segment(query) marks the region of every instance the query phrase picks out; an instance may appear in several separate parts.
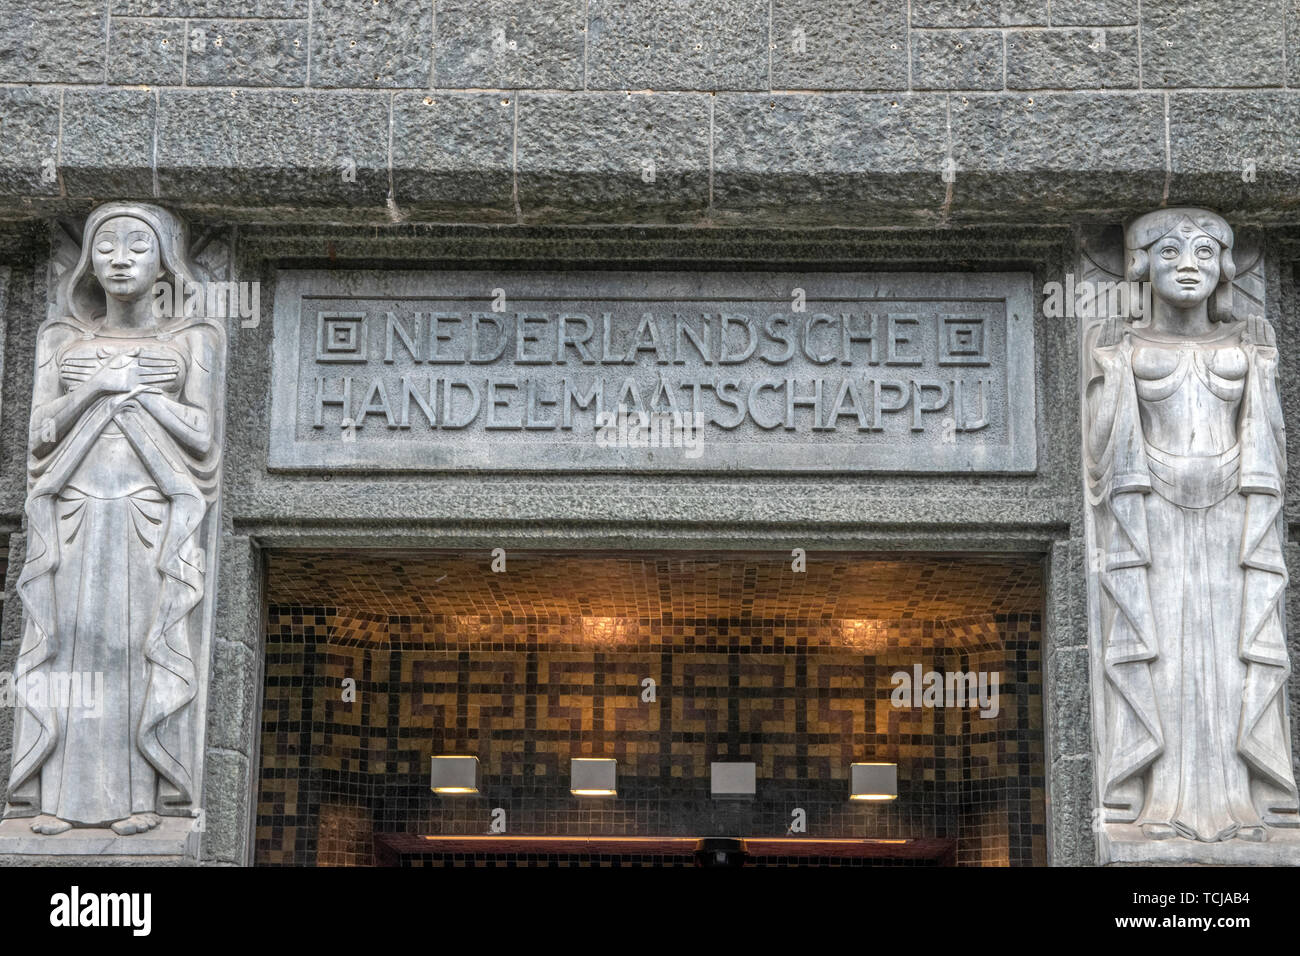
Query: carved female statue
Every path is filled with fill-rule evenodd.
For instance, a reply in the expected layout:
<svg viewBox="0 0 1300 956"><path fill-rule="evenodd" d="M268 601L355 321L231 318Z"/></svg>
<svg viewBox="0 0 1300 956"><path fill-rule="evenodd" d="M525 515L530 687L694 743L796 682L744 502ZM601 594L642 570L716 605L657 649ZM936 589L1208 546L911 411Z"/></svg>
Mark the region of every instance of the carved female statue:
<svg viewBox="0 0 1300 956"><path fill-rule="evenodd" d="M70 314L48 320L39 333L30 439L27 556L17 587L27 617L14 681L20 695L9 803L38 813L31 829L49 835L75 826L110 826L121 835L157 827L160 812L188 813L194 785L194 709L206 598L205 552L213 542L220 446L220 397L225 349L224 329L209 319L155 313L154 285L166 276L182 291L196 284L183 223L164 209L144 204L112 203L97 208L86 223L80 260L62 281ZM40 692L64 674L103 673L104 699L96 714Z"/></svg>
<svg viewBox="0 0 1300 956"><path fill-rule="evenodd" d="M1151 314L1138 325L1113 317L1094 329L1086 343L1085 457L1097 552L1105 684L1099 786L1109 822L1137 823L1146 839L1266 840L1269 826L1295 825L1297 808L1286 703L1288 664L1282 603L1287 577L1282 554L1280 517L1285 468L1285 436L1276 382L1277 352L1271 327L1262 317L1238 321L1232 316L1233 232L1223 218L1201 209L1174 208L1143 215L1127 227L1128 280L1151 282Z"/></svg>

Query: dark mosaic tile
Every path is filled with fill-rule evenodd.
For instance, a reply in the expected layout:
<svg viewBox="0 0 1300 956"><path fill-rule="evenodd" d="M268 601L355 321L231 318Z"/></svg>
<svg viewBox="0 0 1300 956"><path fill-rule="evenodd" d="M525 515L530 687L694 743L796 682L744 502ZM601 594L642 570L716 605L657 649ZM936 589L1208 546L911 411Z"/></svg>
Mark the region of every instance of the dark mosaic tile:
<svg viewBox="0 0 1300 956"><path fill-rule="evenodd" d="M256 861L264 865L370 865L376 862L376 834L483 834L493 808L505 809L509 833L547 835L783 836L796 806L807 813L808 837L935 837L956 840L958 865L1041 865L1046 862L1041 671L1041 573L1036 562L973 563L964 584L955 561L889 562L888 580L929 591L857 597L871 560L839 557L835 599L790 593L787 607L764 595L761 616L732 615L737 595L759 602L756 580L781 576L753 560L700 560L697 572L712 576L706 588L688 559L639 558L642 579L656 581L611 599L609 583L576 558L514 563L509 587L465 556L406 558L295 554L273 556L268 631ZM892 675L920 664L924 670L1000 672L1000 713L986 720L969 709L894 707ZM431 753L477 753L482 765L481 794L441 799L427 788ZM898 762L900 798L885 805L847 801L848 764L873 758ZM575 755L618 758L619 797L585 802L567 793L568 760ZM663 860L626 855L594 858L424 855L408 864L464 866L646 865ZM743 804L709 799L709 762L750 758L758 764L759 795ZM964 594L957 616L935 617L936 595ZM762 865L831 865L831 858L764 858ZM634 577L632 557L610 572L616 591ZM657 680L657 702L641 702L642 679ZM836 618L836 606L875 616ZM433 570L455 579L431 588Z"/></svg>

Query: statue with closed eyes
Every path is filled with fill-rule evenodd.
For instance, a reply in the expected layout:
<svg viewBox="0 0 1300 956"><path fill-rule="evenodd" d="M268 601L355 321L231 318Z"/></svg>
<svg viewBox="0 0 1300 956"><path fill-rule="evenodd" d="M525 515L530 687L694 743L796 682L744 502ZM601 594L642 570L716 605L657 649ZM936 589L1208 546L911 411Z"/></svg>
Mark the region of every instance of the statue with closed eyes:
<svg viewBox="0 0 1300 956"><path fill-rule="evenodd" d="M225 331L219 322L192 315L159 314L154 284L167 279L183 289L196 284L183 222L165 209L141 203L109 203L94 210L85 226L79 263L62 278L66 314L52 316L39 330L29 446L26 559L16 587L26 619L14 680L19 700L8 802L11 815L35 816L30 828L49 836L76 827L110 827L121 836L152 830L164 814L192 815L196 797L196 760L201 731L193 704L206 671L205 650L213 597ZM93 709L48 689L89 674L102 675L103 697Z"/></svg>

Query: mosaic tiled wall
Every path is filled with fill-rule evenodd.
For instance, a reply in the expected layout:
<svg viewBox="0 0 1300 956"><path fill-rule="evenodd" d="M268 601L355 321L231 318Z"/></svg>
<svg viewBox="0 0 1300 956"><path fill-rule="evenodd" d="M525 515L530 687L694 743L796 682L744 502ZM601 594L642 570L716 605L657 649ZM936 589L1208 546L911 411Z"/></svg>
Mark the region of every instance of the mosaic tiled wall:
<svg viewBox="0 0 1300 956"><path fill-rule="evenodd" d="M941 619L766 618L751 613L683 615L681 606L640 617L554 613L537 616L471 603L474 613L395 614L373 599L360 611L353 607L273 603L269 612L257 852L258 864L365 865L374 861L374 833L485 834L494 808L505 809L508 833L546 835L783 836L797 807L806 811L808 837L946 837L956 841L959 864L1023 865L1045 862L1039 615L1022 611ZM919 670L999 672L999 715L987 720L969 708L896 707L892 676ZM483 769L480 795L442 798L429 790L430 754L478 754ZM848 801L849 763L893 760L899 764L899 798L887 804ZM618 797L577 799L568 792L569 759L578 755L618 759ZM754 760L758 765L758 795L750 801L710 799L709 764L715 760ZM656 702L642 701L643 679L656 681ZM272 597L286 594L272 562ZM343 699L346 678L356 680L356 701ZM489 575L481 580L489 597L496 582Z"/></svg>

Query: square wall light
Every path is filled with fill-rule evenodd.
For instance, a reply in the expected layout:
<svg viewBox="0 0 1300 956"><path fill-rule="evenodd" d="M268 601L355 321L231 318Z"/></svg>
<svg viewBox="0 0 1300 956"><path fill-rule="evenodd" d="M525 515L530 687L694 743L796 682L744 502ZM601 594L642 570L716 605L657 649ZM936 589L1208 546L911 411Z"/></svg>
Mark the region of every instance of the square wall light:
<svg viewBox="0 0 1300 956"><path fill-rule="evenodd" d="M435 793L449 795L479 793L479 762L476 756L444 756L432 756L431 788Z"/></svg>
<svg viewBox="0 0 1300 956"><path fill-rule="evenodd" d="M897 765L893 763L852 763L851 768L851 777L850 800L885 801L896 799L898 795L897 786Z"/></svg>
<svg viewBox="0 0 1300 956"><path fill-rule="evenodd" d="M571 763L571 794L578 796L616 796L616 760L611 758L572 758Z"/></svg>
<svg viewBox="0 0 1300 956"><path fill-rule="evenodd" d="M752 762L711 762L711 796L733 797L753 796L756 792L756 764Z"/></svg>

